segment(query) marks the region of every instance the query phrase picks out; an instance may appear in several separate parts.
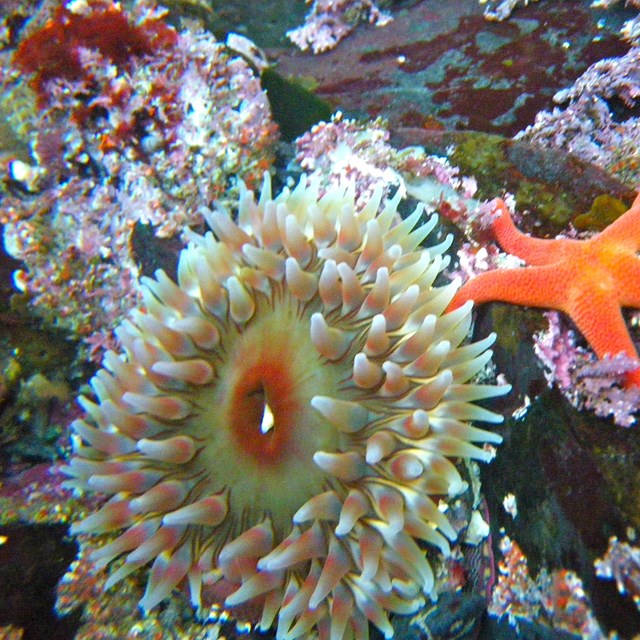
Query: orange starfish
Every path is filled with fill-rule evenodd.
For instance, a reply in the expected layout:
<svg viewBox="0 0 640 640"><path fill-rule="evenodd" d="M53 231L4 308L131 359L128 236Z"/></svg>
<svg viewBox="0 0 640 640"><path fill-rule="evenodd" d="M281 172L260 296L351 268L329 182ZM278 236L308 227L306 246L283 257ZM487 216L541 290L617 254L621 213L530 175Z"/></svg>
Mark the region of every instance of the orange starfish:
<svg viewBox="0 0 640 640"><path fill-rule="evenodd" d="M621 352L638 361L638 353L625 324L621 311L622 307L640 308L640 214L640 193L629 210L601 232L587 240L534 238L521 232L515 227L505 203L500 198L496 201L499 214L492 227L497 241L504 250L521 258L528 264L522 268L498 269L481 274L464 284L453 299L450 308L456 308L468 300L477 302L500 301L521 305L556 309L567 314L589 343L599 358ZM640 386L640 362L639 367L626 374L626 386Z"/></svg>

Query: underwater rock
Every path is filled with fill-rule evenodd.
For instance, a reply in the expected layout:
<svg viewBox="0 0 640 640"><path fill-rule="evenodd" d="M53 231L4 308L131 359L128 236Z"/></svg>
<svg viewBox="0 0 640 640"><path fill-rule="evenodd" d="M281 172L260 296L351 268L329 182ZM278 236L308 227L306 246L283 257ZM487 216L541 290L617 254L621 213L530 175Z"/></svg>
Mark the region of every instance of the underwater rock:
<svg viewBox="0 0 640 640"><path fill-rule="evenodd" d="M10 625L15 628L22 628L24 640L73 640L78 624L78 615L58 619L53 609L55 598L55 586L76 554L76 545L67 538L67 525L41 525L17 523L13 525L0 526L0 538L4 541L0 546L0 626Z"/></svg>

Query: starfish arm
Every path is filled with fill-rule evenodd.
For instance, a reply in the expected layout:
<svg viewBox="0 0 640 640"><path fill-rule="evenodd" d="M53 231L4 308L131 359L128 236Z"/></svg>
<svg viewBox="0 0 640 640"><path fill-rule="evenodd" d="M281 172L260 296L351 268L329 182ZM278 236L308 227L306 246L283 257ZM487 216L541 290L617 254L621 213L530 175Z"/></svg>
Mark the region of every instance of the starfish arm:
<svg viewBox="0 0 640 640"><path fill-rule="evenodd" d="M499 214L493 223L492 228L497 241L503 250L520 258L532 265L546 265L554 263L566 257L568 252L580 245L580 241L568 239L543 239L533 237L518 230L513 221L509 210L502 199L496 199L496 207Z"/></svg>
<svg viewBox="0 0 640 640"><path fill-rule="evenodd" d="M618 301L614 295L608 294L586 296L580 303L576 303L570 314L571 319L600 359L607 355L613 356L623 353L633 359L638 359L638 354L622 315ZM626 376L626 384L640 386L640 368L629 372Z"/></svg>
<svg viewBox="0 0 640 640"><path fill-rule="evenodd" d="M634 250L640 248L640 191L634 201L631 208L601 232L597 237L598 241L602 240L606 242L612 241L621 243L632 247Z"/></svg>
<svg viewBox="0 0 640 640"><path fill-rule="evenodd" d="M498 269L483 273L465 283L454 297L448 309L457 308L467 301L472 300L479 304L491 301L500 301L525 306L548 308L565 311L564 303L567 299L567 287L571 283L564 270L556 265L535 267L527 267L516 269Z"/></svg>

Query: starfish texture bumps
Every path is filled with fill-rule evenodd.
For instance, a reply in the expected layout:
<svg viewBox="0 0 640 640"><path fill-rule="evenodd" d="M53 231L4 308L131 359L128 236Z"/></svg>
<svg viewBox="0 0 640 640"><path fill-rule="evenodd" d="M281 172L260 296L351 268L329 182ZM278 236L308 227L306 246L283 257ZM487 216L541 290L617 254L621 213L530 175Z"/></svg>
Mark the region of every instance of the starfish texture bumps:
<svg viewBox="0 0 640 640"><path fill-rule="evenodd" d="M640 195L638 195L629 210L601 232L586 240L564 238L550 239L535 238L520 232L515 226L503 200L497 199L498 216L493 224L493 231L498 242L504 250L523 259L528 264L523 268L498 269L481 274L466 283L457 293L451 303L450 310L456 308L470 300L480 303L491 301L500 301L521 305L556 309L567 314L589 343L599 358L622 353L637 361L638 354L621 312L622 307L640 308ZM626 374L626 386L640 386L640 367Z"/></svg>

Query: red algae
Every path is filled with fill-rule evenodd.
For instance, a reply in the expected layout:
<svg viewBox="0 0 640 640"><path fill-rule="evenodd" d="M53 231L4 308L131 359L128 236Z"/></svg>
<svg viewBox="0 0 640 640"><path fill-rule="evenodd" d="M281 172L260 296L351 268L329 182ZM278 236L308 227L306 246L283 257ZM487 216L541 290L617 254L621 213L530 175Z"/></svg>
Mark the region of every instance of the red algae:
<svg viewBox="0 0 640 640"><path fill-rule="evenodd" d="M116 65L125 65L132 56L150 55L159 49L167 48L175 44L177 37L176 31L160 20L152 18L147 19L138 26L131 24L119 6L99 0L91 3L90 12L76 13L64 6L58 8L54 16L44 26L23 40L14 55L14 63L22 72L34 74L33 86L43 98L43 83L51 79L63 77L72 80L81 80L88 72L81 61L80 49L84 48L97 51Z"/></svg>

